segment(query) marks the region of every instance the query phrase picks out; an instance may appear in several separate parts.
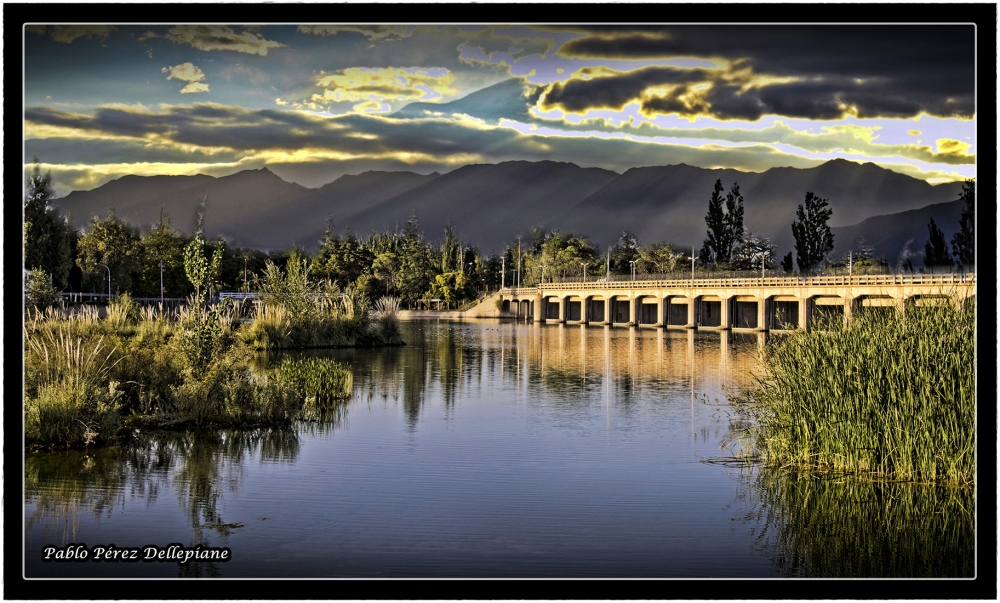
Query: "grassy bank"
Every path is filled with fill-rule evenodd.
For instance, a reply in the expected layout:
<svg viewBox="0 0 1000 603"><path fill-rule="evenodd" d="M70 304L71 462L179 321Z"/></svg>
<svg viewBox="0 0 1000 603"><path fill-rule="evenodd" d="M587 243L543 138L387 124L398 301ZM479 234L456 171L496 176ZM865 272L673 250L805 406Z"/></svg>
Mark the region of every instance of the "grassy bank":
<svg viewBox="0 0 1000 603"><path fill-rule="evenodd" d="M125 295L109 305L107 319L98 319L96 308L35 313L24 321L25 361L24 419L26 444L31 448L72 447L105 444L138 427L176 428L200 426L244 426L289 424L295 418L319 420L333 412L351 392L350 369L331 360L288 361L272 370L253 369L254 348L300 347L303 341L294 334L309 332L318 345L383 345L399 343L399 326L392 300L381 300L374 311L298 316L279 305L261 305L249 322L243 322L240 308L222 304L210 307L195 302L179 312L165 313L153 308L139 308ZM277 315L287 322L267 321Z"/></svg>
<svg viewBox="0 0 1000 603"><path fill-rule="evenodd" d="M768 465L863 475L882 479L970 484L975 482L975 310L972 304L910 308L905 315L864 313L845 326L839 324L826 331L797 332L765 348L762 375L755 376L755 386L732 400L750 419L737 428L743 454L758 458Z"/></svg>

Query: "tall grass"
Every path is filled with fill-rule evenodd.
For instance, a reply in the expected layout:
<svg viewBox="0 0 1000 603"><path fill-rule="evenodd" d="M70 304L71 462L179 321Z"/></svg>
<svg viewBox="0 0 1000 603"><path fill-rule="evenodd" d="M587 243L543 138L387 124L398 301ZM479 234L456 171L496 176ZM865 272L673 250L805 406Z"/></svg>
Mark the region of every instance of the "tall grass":
<svg viewBox="0 0 1000 603"><path fill-rule="evenodd" d="M39 443L64 446L85 445L114 438L119 430L118 415L122 402L120 383L109 376L119 360L114 347L105 344L103 336L96 338L73 337L67 333L48 330L30 331L26 328L24 332L26 361L24 406L25 438L29 444Z"/></svg>
<svg viewBox="0 0 1000 603"><path fill-rule="evenodd" d="M750 419L740 431L744 454L759 457L765 464L863 475L894 480L963 483L975 483L975 310L972 304L952 304L939 307L911 307L905 315L865 313L830 330L794 333L764 350L764 373L754 377L754 386L733 399Z"/></svg>

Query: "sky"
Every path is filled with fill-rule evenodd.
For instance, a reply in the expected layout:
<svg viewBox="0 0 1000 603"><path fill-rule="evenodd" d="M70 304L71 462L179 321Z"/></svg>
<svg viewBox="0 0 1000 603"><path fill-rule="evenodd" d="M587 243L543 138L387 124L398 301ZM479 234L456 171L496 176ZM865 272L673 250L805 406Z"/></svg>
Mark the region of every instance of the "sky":
<svg viewBox="0 0 1000 603"><path fill-rule="evenodd" d="M632 167L678 164L759 172L778 166L809 168L834 158L873 163L933 183L976 177L975 27L970 25L641 25L170 25L31 25L25 25L25 164L36 158L53 176L58 194L91 189L124 175L223 175L265 167L287 180L316 188L341 176L372 170L446 172L467 164L551 160L623 172Z"/></svg>

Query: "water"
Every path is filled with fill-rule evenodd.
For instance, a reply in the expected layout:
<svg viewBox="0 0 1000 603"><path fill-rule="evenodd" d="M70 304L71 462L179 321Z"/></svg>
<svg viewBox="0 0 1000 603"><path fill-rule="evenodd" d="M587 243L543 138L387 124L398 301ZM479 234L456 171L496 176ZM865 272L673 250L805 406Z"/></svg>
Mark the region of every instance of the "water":
<svg viewBox="0 0 1000 603"><path fill-rule="evenodd" d="M264 429L140 434L134 446L30 455L26 458L25 569L26 577L763 577L786 576L972 576L975 569L972 491L900 484L873 485L844 479L790 475L727 463L726 437L732 412L725 402L727 389L748 385L764 335L750 334L523 324L404 322L405 348L308 352L348 362L354 374L354 396L329 423L299 422L289 430ZM228 547L233 557L229 562L45 563L41 549L71 543L136 547L170 545Z"/></svg>

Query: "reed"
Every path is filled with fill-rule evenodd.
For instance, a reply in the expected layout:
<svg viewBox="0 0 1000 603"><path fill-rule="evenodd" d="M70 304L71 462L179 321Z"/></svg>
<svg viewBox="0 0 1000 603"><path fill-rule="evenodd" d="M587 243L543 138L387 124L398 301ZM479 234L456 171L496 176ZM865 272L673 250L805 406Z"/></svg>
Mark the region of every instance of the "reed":
<svg viewBox="0 0 1000 603"><path fill-rule="evenodd" d="M754 376L754 386L732 399L750 420L737 430L743 456L758 457L764 464L862 475L895 480L973 484L975 480L975 310L972 304L953 303L939 307L912 307L903 315L866 313L829 330L795 333L764 349L763 374Z"/></svg>

